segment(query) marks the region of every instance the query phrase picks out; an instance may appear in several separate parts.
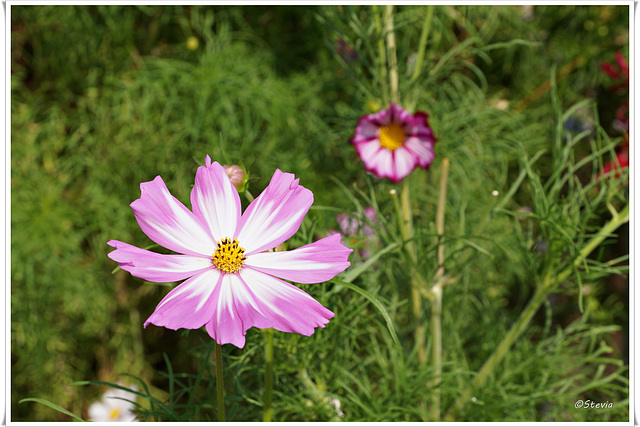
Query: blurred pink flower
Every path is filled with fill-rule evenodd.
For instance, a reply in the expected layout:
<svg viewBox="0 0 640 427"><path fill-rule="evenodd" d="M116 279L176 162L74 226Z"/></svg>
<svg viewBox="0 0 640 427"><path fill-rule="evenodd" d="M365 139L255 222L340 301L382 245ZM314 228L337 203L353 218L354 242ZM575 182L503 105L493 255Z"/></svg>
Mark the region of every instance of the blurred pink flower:
<svg viewBox="0 0 640 427"><path fill-rule="evenodd" d="M369 206L364 208L364 214L367 221L363 218L359 217L356 212L351 215L344 213L339 213L336 217L344 242L357 250L358 255L362 258L367 258L370 254L370 247L375 244L375 232L369 224L375 227L377 223L377 213L373 207ZM332 233L339 233L334 230L328 230Z"/></svg>
<svg viewBox="0 0 640 427"><path fill-rule="evenodd" d="M356 236L360 230L364 236L371 236L375 234L371 227L361 220L346 213L339 213L336 218L342 234L348 236ZM365 216L373 226L377 223L377 214L374 208L370 206L364 208Z"/></svg>
<svg viewBox="0 0 640 427"><path fill-rule="evenodd" d="M141 184L141 197L131 204L136 219L147 236L158 244L179 253L175 255L158 254L115 240L107 243L117 249L108 256L119 263L120 267L135 276L153 282L169 282L188 279L169 292L145 323L176 330L180 328L195 329L205 326L208 333L219 344L231 343L240 348L244 347L246 331L251 327L268 328L310 336L316 327L324 327L334 315L305 292L281 279L304 283L317 283L329 280L349 266L348 257L352 250L342 245L339 233L291 251L268 252L294 235L314 200L312 192L300 185L294 175L276 170L268 186L248 207L242 215L239 195L222 166L207 156L204 165L198 168L191 196L192 212L171 195L160 176Z"/></svg>
<svg viewBox="0 0 640 427"><path fill-rule="evenodd" d="M398 182L411 173L415 167L428 168L435 156L434 145L437 140L427 122L428 117L426 113L418 111L412 115L391 102L389 108L378 112L361 117L355 129L355 134L350 140L354 145L367 170L371 171L381 178L387 178L394 182Z"/></svg>
<svg viewBox="0 0 640 427"><path fill-rule="evenodd" d="M617 68L609 62L605 62L601 64L601 69L614 80L618 80L618 84L611 88L612 91L624 90L628 91L629 85L629 67L628 63L626 59L621 52L617 51L615 53Z"/></svg>

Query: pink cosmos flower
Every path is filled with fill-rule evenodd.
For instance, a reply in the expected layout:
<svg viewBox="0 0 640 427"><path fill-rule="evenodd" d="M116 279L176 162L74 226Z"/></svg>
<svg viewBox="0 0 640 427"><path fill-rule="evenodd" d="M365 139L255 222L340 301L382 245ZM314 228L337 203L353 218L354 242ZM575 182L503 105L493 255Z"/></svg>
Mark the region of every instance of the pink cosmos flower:
<svg viewBox="0 0 640 427"><path fill-rule="evenodd" d="M334 315L305 292L281 279L307 284L327 281L351 265L347 260L351 250L340 243L341 236L336 234L291 251L268 252L294 235L314 200L312 192L300 185L294 175L276 170L267 188L241 213L240 198L224 168L207 155L204 166L198 167L191 195L192 212L171 195L160 176L141 184L141 197L130 204L141 228L152 241L180 254L174 255L157 254L113 239L107 243L117 249L108 256L119 263L120 267L135 276L153 282L168 282L188 279L167 294L144 324L152 324L176 330L180 328L197 329L204 325L210 336L220 344L231 343L240 348L244 347L246 331L251 327L268 328L310 336L316 327L324 327Z"/></svg>
<svg viewBox="0 0 640 427"><path fill-rule="evenodd" d="M361 117L356 127L354 136L350 139L368 170L383 178L388 178L394 182L398 182L411 173L415 167L428 168L435 156L434 145L437 140L427 123L428 115L419 111L412 115L391 102L389 108L378 112Z"/></svg>

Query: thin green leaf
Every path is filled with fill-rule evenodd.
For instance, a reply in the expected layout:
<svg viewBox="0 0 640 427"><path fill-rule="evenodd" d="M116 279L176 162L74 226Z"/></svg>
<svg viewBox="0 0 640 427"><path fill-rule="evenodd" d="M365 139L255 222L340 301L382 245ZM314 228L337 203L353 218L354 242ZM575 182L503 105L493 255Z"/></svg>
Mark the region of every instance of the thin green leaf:
<svg viewBox="0 0 640 427"><path fill-rule="evenodd" d="M55 404L44 399L38 398L26 398L19 401L19 404L30 401L43 404L57 411L69 416L77 421L84 422L87 421L65 409Z"/></svg>
<svg viewBox="0 0 640 427"><path fill-rule="evenodd" d="M366 297L379 311L383 317L386 323L391 336L394 341L399 347L401 346L391 319L385 308L382 304L374 295L369 292L350 283L343 281L333 279L335 280L330 281L336 284L341 285L349 289L357 292Z"/></svg>

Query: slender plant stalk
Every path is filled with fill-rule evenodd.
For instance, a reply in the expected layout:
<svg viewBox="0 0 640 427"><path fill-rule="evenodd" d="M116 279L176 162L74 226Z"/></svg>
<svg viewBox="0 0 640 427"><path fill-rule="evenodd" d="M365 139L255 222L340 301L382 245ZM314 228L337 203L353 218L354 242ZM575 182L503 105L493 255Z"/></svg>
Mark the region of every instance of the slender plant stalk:
<svg viewBox="0 0 640 427"><path fill-rule="evenodd" d="M441 391L439 386L441 381L442 367L442 324L441 320L442 312L443 282L441 279L444 275L444 244L443 240L447 184L449 165L449 159L444 157L442 164L439 193L437 210L436 215L436 231L438 235L437 242L438 247L437 256L437 268L435 278L435 283L432 287L431 312L432 358L432 364L434 371L434 377L432 383L434 388L433 411L433 421L440 421Z"/></svg>
<svg viewBox="0 0 640 427"><path fill-rule="evenodd" d="M600 229L598 233L581 249L572 266L568 267L559 274L554 276L552 268L548 269L542 284L538 286L532 298L518 319L479 371L473 381L472 386L468 388L461 394L445 416L445 421L452 421L455 413L465 405L471 397L473 390L483 385L486 379L494 369L502 360L513 343L527 327L530 321L556 285L562 283L574 272L574 268L582 264L589 254L600 245L604 239L608 237L619 227L629 221L629 204L621 212L615 213L612 219Z"/></svg>
<svg viewBox="0 0 640 427"><path fill-rule="evenodd" d="M399 104L398 81L397 59L396 54L396 47L394 27L393 5L385 5L385 27L387 47L387 51L389 74L391 96L390 97L392 102Z"/></svg>
<svg viewBox="0 0 640 427"><path fill-rule="evenodd" d="M217 395L218 417L218 421L223 422L225 421L224 394L223 376L222 359L222 354L221 345L216 342L215 346L216 366L216 373Z"/></svg>
<svg viewBox="0 0 640 427"><path fill-rule="evenodd" d="M387 104L389 100L387 97L388 92L386 54L384 40L382 37L382 26L380 16L377 12L377 5L372 6L374 21L376 27L377 33L381 35L380 39L378 41L378 53L380 68L380 79L381 91L384 104Z"/></svg>
<svg viewBox="0 0 640 427"><path fill-rule="evenodd" d="M410 184L408 178L405 178L402 183L400 199L400 203L395 199L396 208L399 221L400 230L403 241L404 248L411 265L411 282L412 308L415 324L414 335L414 339L418 354L418 358L420 365L426 364L426 355L424 341L424 326L422 320L422 290L426 288L426 283L417 268L418 259L416 246L413 240L413 222L410 199Z"/></svg>
<svg viewBox="0 0 640 427"><path fill-rule="evenodd" d="M438 279L444 275L444 249L443 238L446 201L447 185L449 166L450 162L448 158L443 158L442 165L440 183L438 203L436 215L436 231L438 235L438 247L437 260L438 264L436 274L436 279Z"/></svg>
<svg viewBox="0 0 640 427"><path fill-rule="evenodd" d="M424 341L424 328L422 322L422 291L427 289L426 281L417 269L417 251L415 245L412 239L413 235L413 228L410 201L410 186L407 178L405 178L402 185L401 194L402 204L398 197L395 189L390 192L393 199L395 209L398 222L398 226L403 243L403 249L404 249L410 265L411 280L412 310L415 324L414 335L414 339L420 365L426 364L426 355Z"/></svg>
<svg viewBox="0 0 640 427"><path fill-rule="evenodd" d="M411 82L415 81L418 77L420 73L422 67L422 63L424 59L426 44L428 36L430 29L431 20L433 15L433 5L427 5L427 12L425 20L423 24L422 30L419 43L418 54L414 67L414 70L411 78Z"/></svg>
<svg viewBox="0 0 640 427"><path fill-rule="evenodd" d="M263 422L270 422L272 418L272 404L273 382L273 328L268 328L263 330L263 335L265 339L265 383L264 406L264 411Z"/></svg>

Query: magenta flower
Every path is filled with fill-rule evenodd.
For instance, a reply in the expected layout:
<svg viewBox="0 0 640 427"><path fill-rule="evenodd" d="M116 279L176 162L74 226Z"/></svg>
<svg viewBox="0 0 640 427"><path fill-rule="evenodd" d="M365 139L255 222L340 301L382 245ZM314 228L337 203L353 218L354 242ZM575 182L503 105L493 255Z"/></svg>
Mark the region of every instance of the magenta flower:
<svg viewBox="0 0 640 427"><path fill-rule="evenodd" d="M222 166L206 156L205 166L198 167L191 195L192 212L170 194L161 177L141 184L141 197L130 204L141 228L152 241L180 254L176 255L157 254L113 239L107 243L117 249L108 256L119 263L120 267L135 276L153 282L168 282L188 279L168 293L145 323L175 329L198 329L204 325L210 336L219 344L231 343L240 348L244 347L246 331L251 327L268 328L310 336L316 327L324 327L334 315L305 292L281 279L302 283L317 283L329 280L349 266L348 257L351 250L340 243L340 235L336 234L291 251L268 252L294 235L314 200L312 192L300 185L294 175L276 170L268 186L248 207L242 215L239 195Z"/></svg>
<svg viewBox="0 0 640 427"><path fill-rule="evenodd" d="M411 173L415 167L428 168L435 156L434 145L437 140L427 123L428 115L419 111L412 115L391 102L389 109L382 110L376 113L361 117L355 129L355 134L350 140L354 145L367 170L371 171L381 178L388 178L394 182L398 182Z"/></svg>

